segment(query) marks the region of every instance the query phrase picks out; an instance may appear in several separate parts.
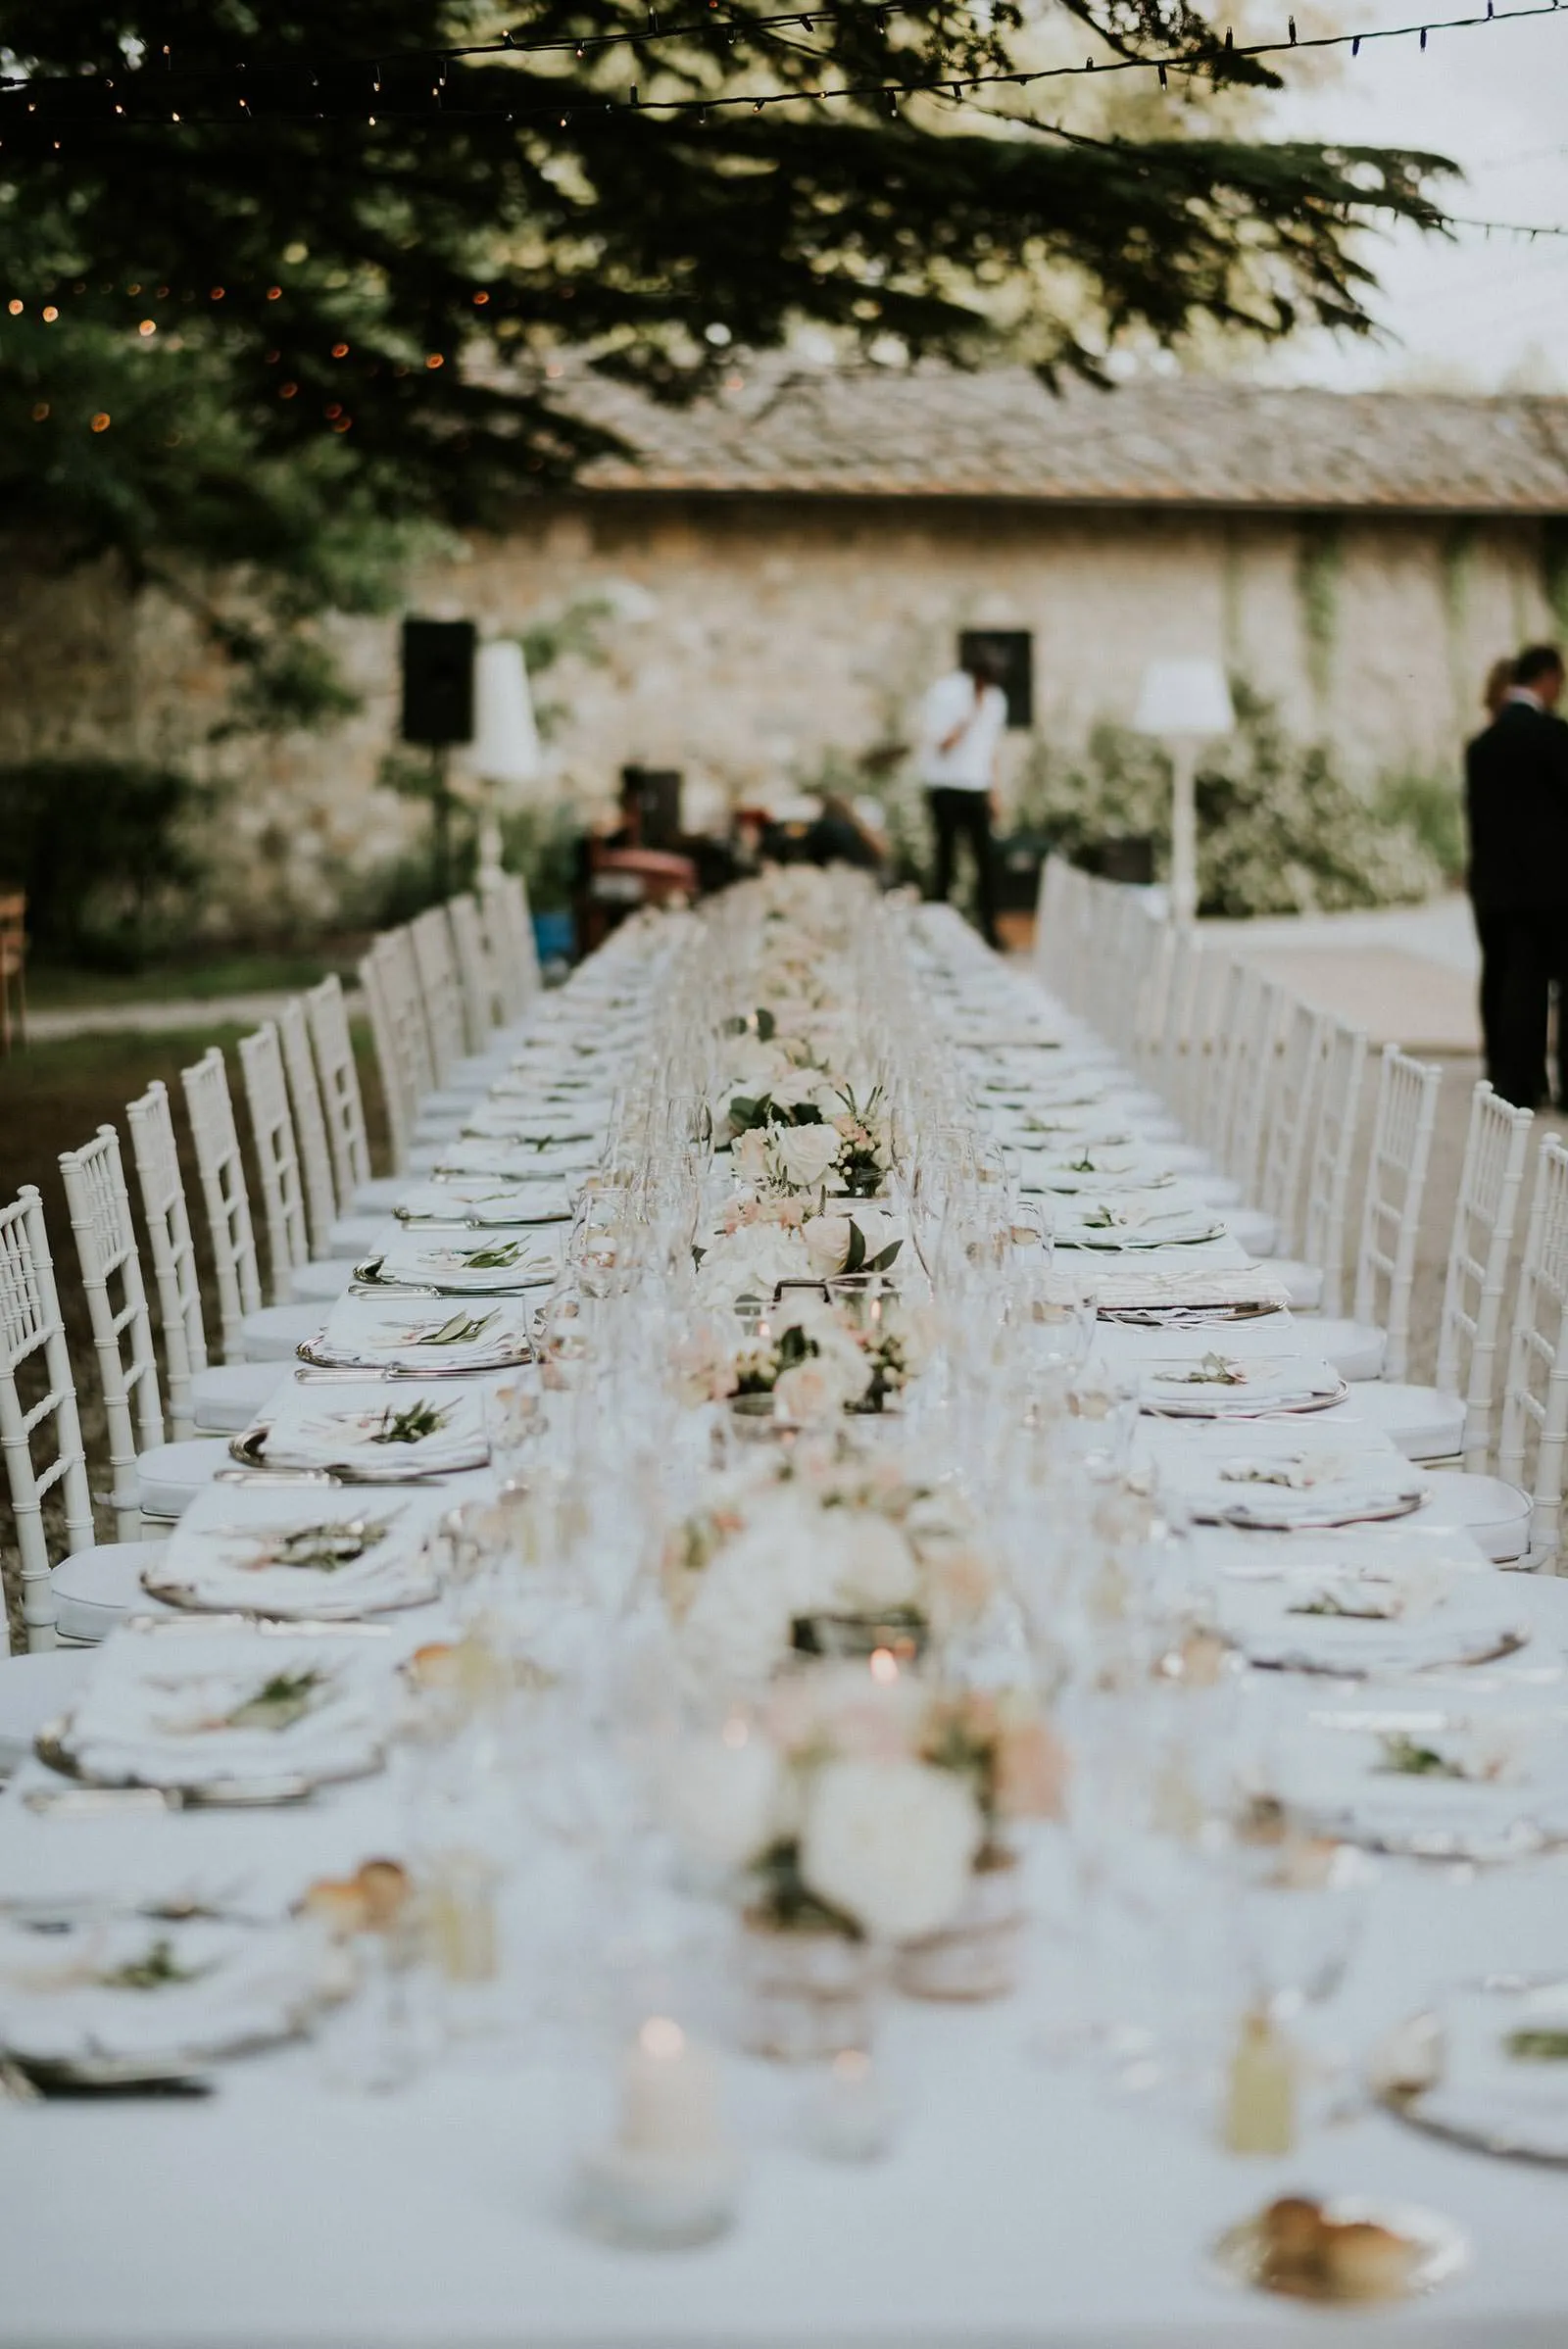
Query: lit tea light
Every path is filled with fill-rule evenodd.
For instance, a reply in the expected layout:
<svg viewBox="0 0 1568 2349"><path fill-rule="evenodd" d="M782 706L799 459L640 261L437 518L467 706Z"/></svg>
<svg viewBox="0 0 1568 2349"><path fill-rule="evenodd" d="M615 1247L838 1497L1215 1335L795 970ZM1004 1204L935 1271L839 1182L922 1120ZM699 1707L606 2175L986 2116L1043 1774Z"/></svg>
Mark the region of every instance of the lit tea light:
<svg viewBox="0 0 1568 2349"><path fill-rule="evenodd" d="M868 2049L851 2048L839 2051L809 2095L806 2133L810 2149L823 2159L847 2162L869 2162L880 2158L890 2150L895 2132L896 2115L883 2077Z"/></svg>
<svg viewBox="0 0 1568 2349"><path fill-rule="evenodd" d="M710 2052L669 2016L648 2017L621 2061L619 2121L613 2141L586 2162L579 2177L579 2212L587 2227L613 2240L648 2247L676 2247L708 2241L733 2224L739 2168L722 2125L718 2069Z"/></svg>
<svg viewBox="0 0 1568 2349"><path fill-rule="evenodd" d="M869 1669L872 1679L880 1685L889 1686L897 1682L900 1676L900 1668L896 1657L892 1650L884 1645L872 1650L869 1659Z"/></svg>

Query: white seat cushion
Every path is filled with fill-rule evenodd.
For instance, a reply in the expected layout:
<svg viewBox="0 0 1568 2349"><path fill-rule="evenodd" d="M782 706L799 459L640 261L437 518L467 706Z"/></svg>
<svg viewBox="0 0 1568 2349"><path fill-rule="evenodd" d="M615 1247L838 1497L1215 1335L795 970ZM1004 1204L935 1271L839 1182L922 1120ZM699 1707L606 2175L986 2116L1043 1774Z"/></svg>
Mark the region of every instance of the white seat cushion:
<svg viewBox="0 0 1568 2349"><path fill-rule="evenodd" d="M296 1267L290 1275L290 1289L292 1300L299 1303L334 1301L346 1292L353 1279L353 1262L347 1259L327 1259Z"/></svg>
<svg viewBox="0 0 1568 2349"><path fill-rule="evenodd" d="M358 1188L345 1207L345 1214L354 1216L387 1214L393 1211L409 1187L409 1179L405 1174L371 1179Z"/></svg>
<svg viewBox="0 0 1568 2349"><path fill-rule="evenodd" d="M289 1375L286 1370L274 1362L248 1362L231 1365L213 1366L194 1375L192 1382L193 1410L197 1434L234 1434L246 1428Z"/></svg>
<svg viewBox="0 0 1568 2349"><path fill-rule="evenodd" d="M246 1362L286 1362L295 1359L300 1346L319 1336L327 1317L324 1303L268 1306L245 1316L241 1326L241 1347Z"/></svg>
<svg viewBox="0 0 1568 2349"><path fill-rule="evenodd" d="M1521 1489L1496 1478L1458 1471L1439 1471L1430 1476L1431 1506L1442 1516L1463 1525L1494 1564L1506 1564L1525 1558L1529 1547L1532 1512L1531 1496Z"/></svg>
<svg viewBox="0 0 1568 2349"><path fill-rule="evenodd" d="M165 1612L142 1589L140 1573L166 1551L167 1542L146 1541L95 1545L66 1556L51 1575L58 1635L64 1639L94 1643L103 1639L128 1613Z"/></svg>
<svg viewBox="0 0 1568 2349"><path fill-rule="evenodd" d="M1231 1235L1243 1248L1255 1257L1269 1258L1280 1235L1276 1219L1260 1210L1244 1206L1225 1209L1225 1218Z"/></svg>
<svg viewBox="0 0 1568 2349"><path fill-rule="evenodd" d="M1353 1382L1380 1380L1387 1349L1387 1334L1382 1328L1334 1317L1314 1317L1303 1336L1309 1338L1314 1349L1338 1369L1342 1377Z"/></svg>
<svg viewBox="0 0 1568 2349"><path fill-rule="evenodd" d="M1454 1458L1461 1448L1466 1414L1463 1399L1435 1388L1366 1379L1354 1383L1347 1407L1357 1417L1375 1426L1414 1461L1434 1461Z"/></svg>
<svg viewBox="0 0 1568 2349"><path fill-rule="evenodd" d="M63 1647L34 1653L18 1654L0 1661L0 1778L7 1774L31 1753L36 1734L69 1707L80 1690L90 1664L79 1648Z"/></svg>
<svg viewBox="0 0 1568 2349"><path fill-rule="evenodd" d="M234 1464L226 1442L220 1438L195 1439L157 1446L137 1456L136 1467L138 1504L144 1516L164 1521L176 1520L221 1468Z"/></svg>
<svg viewBox="0 0 1568 2349"><path fill-rule="evenodd" d="M327 1234L327 1257L354 1264L382 1249L403 1228L389 1213L346 1216L336 1220Z"/></svg>

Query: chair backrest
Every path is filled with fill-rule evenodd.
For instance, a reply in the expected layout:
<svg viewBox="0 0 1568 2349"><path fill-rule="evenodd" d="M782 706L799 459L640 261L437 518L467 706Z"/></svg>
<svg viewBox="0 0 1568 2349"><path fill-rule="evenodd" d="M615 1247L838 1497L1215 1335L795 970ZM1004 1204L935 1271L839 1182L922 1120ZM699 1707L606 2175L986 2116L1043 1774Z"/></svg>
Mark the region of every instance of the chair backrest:
<svg viewBox="0 0 1568 2349"><path fill-rule="evenodd" d="M181 1073L215 1264L224 1357L231 1362L242 1358L241 1325L246 1314L259 1310L263 1302L258 1260L245 1174L222 1053L215 1046L194 1065Z"/></svg>
<svg viewBox="0 0 1568 2349"><path fill-rule="evenodd" d="M1158 1028L1153 1033L1147 1076L1168 1105L1179 1115L1185 1078L1185 1061L1192 1043L1192 1020L1195 1009L1201 947L1191 925L1166 924L1168 942L1164 963L1161 998L1152 1005L1152 1030L1156 1019Z"/></svg>
<svg viewBox="0 0 1568 2349"><path fill-rule="evenodd" d="M1430 1158L1442 1073L1437 1065L1419 1063L1389 1044L1383 1051L1363 1207L1352 1316L1357 1323L1383 1326L1387 1332L1384 1376L1402 1380L1407 1362L1410 1301L1422 1203Z"/></svg>
<svg viewBox="0 0 1568 2349"><path fill-rule="evenodd" d="M241 1039L238 1047L259 1172L274 1302L286 1302L291 1296L291 1273L311 1259L301 1168L277 1030L270 1021L257 1031Z"/></svg>
<svg viewBox="0 0 1568 2349"><path fill-rule="evenodd" d="M1257 1203L1275 1222L1279 1233L1278 1252L1285 1255L1297 1247L1299 1231L1302 1179L1315 1097L1326 1054L1330 1025L1327 1016L1296 998L1288 1005L1264 1137Z"/></svg>
<svg viewBox="0 0 1568 2349"><path fill-rule="evenodd" d="M188 1439L195 1429L193 1378L208 1362L198 1268L169 1098L164 1082L156 1079L144 1094L126 1105L144 1220L147 1226L163 1334L171 1430L176 1442Z"/></svg>
<svg viewBox="0 0 1568 2349"><path fill-rule="evenodd" d="M1223 1164L1223 1150L1230 1129L1241 1035L1256 974L1234 956L1226 964L1217 994L1211 997L1207 1055L1199 1093L1195 1138L1211 1150L1216 1163Z"/></svg>
<svg viewBox="0 0 1568 2349"><path fill-rule="evenodd" d="M372 1032L386 1101L395 1161L399 1169L407 1163L420 1103L435 1086L434 1067L421 994L408 931L402 929L378 936L359 968L370 1009Z"/></svg>
<svg viewBox="0 0 1568 2349"><path fill-rule="evenodd" d="M1348 1196L1356 1136L1357 1117L1368 1045L1365 1034L1336 1020L1329 1028L1309 1150L1302 1258L1323 1272L1322 1311L1334 1317L1343 1311Z"/></svg>
<svg viewBox="0 0 1568 2349"><path fill-rule="evenodd" d="M1503 1297L1534 1113L1505 1102L1484 1079L1474 1089L1446 1275L1435 1384L1443 1392L1465 1396L1466 1410L1462 1447L1465 1468L1479 1474L1485 1469L1490 1455L1494 1395Z"/></svg>
<svg viewBox="0 0 1568 2349"><path fill-rule="evenodd" d="M1553 1138L1542 1144L1509 1349L1498 1454L1499 1475L1511 1483L1525 1485L1532 1435L1535 1443L1534 1473L1528 1480L1533 1501L1530 1563L1550 1567L1559 1548L1565 1441L1568 1437L1568 1150Z"/></svg>
<svg viewBox="0 0 1568 2349"><path fill-rule="evenodd" d="M1051 853L1042 860L1037 893L1033 958L1036 975L1055 993L1061 962L1062 931L1069 890L1068 867L1064 858Z"/></svg>
<svg viewBox="0 0 1568 2349"><path fill-rule="evenodd" d="M463 893L449 900L447 907L464 1002L468 1051L482 1052L505 1016L489 953L483 921L477 900L471 893Z"/></svg>
<svg viewBox="0 0 1568 2349"><path fill-rule="evenodd" d="M111 1498L121 1542L138 1539L142 1530L135 1467L138 1455L164 1442L164 1425L152 1330L117 1129L106 1124L84 1148L59 1155L89 1317L106 1417L112 1474Z"/></svg>
<svg viewBox="0 0 1568 2349"><path fill-rule="evenodd" d="M320 1089L311 1045L308 1016L304 999L296 995L285 1003L278 1022L282 1056L286 1073L313 1252L319 1257L328 1251L330 1231L337 1212L335 1189Z"/></svg>
<svg viewBox="0 0 1568 2349"><path fill-rule="evenodd" d="M76 1397L37 1187L27 1186L0 1213L0 1435L20 1550L22 1606L28 1647L37 1650L55 1646L55 1614L42 1504L47 1493L58 1485L65 1514L68 1552L90 1545L95 1539ZM40 1365L44 1393L29 1402L23 1394L23 1368L32 1360ZM42 1430L53 1443L53 1456L41 1470L34 1465L32 1445Z"/></svg>
<svg viewBox="0 0 1568 2349"><path fill-rule="evenodd" d="M373 1178L363 1100L342 986L335 972L307 992L305 1003L321 1093L338 1205L344 1213L351 1211L355 1193Z"/></svg>
<svg viewBox="0 0 1568 2349"><path fill-rule="evenodd" d="M466 1049L465 1011L461 980L453 951L451 930L444 905L422 911L409 926L409 934L429 1040L435 1084L444 1085Z"/></svg>
<svg viewBox="0 0 1568 2349"><path fill-rule="evenodd" d="M1277 1043L1285 998L1283 986L1253 970L1246 996L1246 1017L1238 1039L1230 1088L1229 1122L1222 1164L1240 1186L1244 1200L1251 1199L1256 1189L1263 1128L1277 1076Z"/></svg>
<svg viewBox="0 0 1568 2349"><path fill-rule="evenodd" d="M504 874L481 885L480 901L491 959L503 993L507 1020L520 1018L541 987L537 948L524 885L517 875Z"/></svg>

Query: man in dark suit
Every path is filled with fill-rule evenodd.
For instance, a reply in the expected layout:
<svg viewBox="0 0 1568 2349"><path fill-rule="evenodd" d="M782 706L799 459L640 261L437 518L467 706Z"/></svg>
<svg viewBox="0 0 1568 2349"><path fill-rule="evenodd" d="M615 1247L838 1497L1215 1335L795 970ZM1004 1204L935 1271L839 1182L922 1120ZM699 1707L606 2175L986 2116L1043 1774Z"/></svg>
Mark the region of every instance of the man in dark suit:
<svg viewBox="0 0 1568 2349"><path fill-rule="evenodd" d="M1559 1100L1568 1103L1568 725L1555 711L1564 684L1563 655L1553 646L1536 646L1521 654L1514 667L1514 682L1494 723L1466 748L1466 797L1470 843L1469 886L1482 952L1481 1003L1488 1076L1498 1093L1517 1105L1536 1108L1546 1099L1545 1058L1549 990L1558 985L1557 1075Z"/></svg>

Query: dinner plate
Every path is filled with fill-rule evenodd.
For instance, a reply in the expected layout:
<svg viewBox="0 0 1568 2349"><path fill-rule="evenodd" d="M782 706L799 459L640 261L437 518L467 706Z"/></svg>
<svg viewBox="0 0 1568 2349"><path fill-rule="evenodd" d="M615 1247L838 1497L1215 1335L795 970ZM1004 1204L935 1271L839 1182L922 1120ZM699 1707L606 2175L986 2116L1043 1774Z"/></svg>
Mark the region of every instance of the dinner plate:
<svg viewBox="0 0 1568 2349"><path fill-rule="evenodd" d="M480 1176L496 1180L580 1176L595 1167L599 1154L597 1146L590 1144L562 1146L476 1136L459 1138L443 1146L436 1177Z"/></svg>
<svg viewBox="0 0 1568 2349"><path fill-rule="evenodd" d="M1161 1417L1229 1420L1319 1411L1344 1400L1349 1388L1333 1366L1308 1355L1237 1356L1219 1346L1139 1363L1139 1405L1144 1412Z"/></svg>
<svg viewBox="0 0 1568 2349"><path fill-rule="evenodd" d="M0 2053L22 2063L68 2075L74 2081L129 2083L294 2037L319 2008L349 1987L342 1959L313 1925L244 1925L218 1920L171 1921L114 1912L105 1915L48 1919L46 1929L0 1918Z"/></svg>
<svg viewBox="0 0 1568 2349"><path fill-rule="evenodd" d="M1289 1450L1282 1446L1278 1451L1250 1450L1213 1464L1195 1460L1197 1478L1181 1480L1183 1495L1193 1515L1200 1521L1257 1530L1316 1530L1401 1517L1422 1506L1431 1487L1419 1470L1394 1457L1364 1451L1341 1454L1328 1450Z"/></svg>
<svg viewBox="0 0 1568 2349"><path fill-rule="evenodd" d="M400 1700L386 1644L352 1629L302 1629L169 1620L122 1628L102 1649L93 1675L73 1710L38 1736L37 1753L52 1767L89 1786L155 1788L255 1803L291 1801L324 1784L360 1777L379 1767Z"/></svg>
<svg viewBox="0 0 1568 2349"><path fill-rule="evenodd" d="M230 1445L236 1459L248 1468L327 1473L350 1483L399 1483L484 1466L489 1456L480 1397L471 1388L434 1383L425 1392L416 1378L395 1383L297 1384L281 1390L270 1420L257 1422Z"/></svg>
<svg viewBox="0 0 1568 2349"><path fill-rule="evenodd" d="M1424 1704L1409 1690L1391 1695L1379 1709L1370 1689L1357 1705L1344 1708L1343 1727L1285 1730L1272 1747L1273 1791L1292 1808L1343 1839L1399 1856L1455 1859L1491 1864L1532 1857L1568 1839L1568 1725L1558 1716L1482 1700L1461 1709L1446 1694Z"/></svg>
<svg viewBox="0 0 1568 2349"><path fill-rule="evenodd" d="M1500 1576L1400 1565L1396 1556L1384 1565L1369 1555L1354 1565L1285 1567L1270 1581L1221 1579L1216 1597L1216 1627L1255 1666L1350 1678L1469 1667L1520 1651L1532 1638Z"/></svg>
<svg viewBox="0 0 1568 2349"><path fill-rule="evenodd" d="M1056 1247L1114 1252L1199 1245L1226 1237L1225 1222L1201 1210L1138 1203L1120 1196L1098 1200L1089 1214L1059 1214L1054 1236Z"/></svg>
<svg viewBox="0 0 1568 2349"><path fill-rule="evenodd" d="M1493 2156L1568 2167L1568 1980L1561 1976L1498 1975L1457 1986L1431 2007L1405 2019L1376 2044L1368 2064L1368 2083L1384 2107L1410 2126L1449 2142Z"/></svg>
<svg viewBox="0 0 1568 2349"><path fill-rule="evenodd" d="M322 1335L298 1348L303 1360L326 1367L399 1372L437 1377L506 1368L531 1359L530 1309L518 1299L425 1297L411 1296L385 1298L347 1296L332 1304Z"/></svg>
<svg viewBox="0 0 1568 2349"><path fill-rule="evenodd" d="M467 1226L422 1227L418 1237L400 1240L355 1268L355 1281L360 1287L443 1294L491 1296L551 1286L560 1271L561 1253L558 1238L542 1239L528 1228L477 1236Z"/></svg>
<svg viewBox="0 0 1568 2349"><path fill-rule="evenodd" d="M559 1179L533 1177L512 1181L481 1175L412 1185L393 1209L398 1220L413 1227L461 1223L478 1228L546 1225L569 1221L573 1210L571 1190Z"/></svg>
<svg viewBox="0 0 1568 2349"><path fill-rule="evenodd" d="M439 1581L429 1540L449 1500L445 1493L414 1490L371 1501L335 1502L318 1493L214 1486L174 1527L167 1547L142 1573L143 1588L167 1604L199 1613L244 1612L272 1619L350 1620L429 1602L438 1594Z"/></svg>

